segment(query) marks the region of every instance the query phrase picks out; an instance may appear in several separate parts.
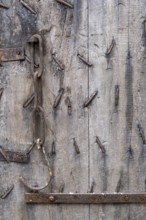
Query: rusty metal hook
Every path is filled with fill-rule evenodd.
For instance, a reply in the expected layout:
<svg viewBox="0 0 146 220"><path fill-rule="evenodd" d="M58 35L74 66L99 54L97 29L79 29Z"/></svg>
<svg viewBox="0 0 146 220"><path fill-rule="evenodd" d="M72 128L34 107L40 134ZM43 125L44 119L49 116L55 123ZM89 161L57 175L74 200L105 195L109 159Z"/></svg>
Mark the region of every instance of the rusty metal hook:
<svg viewBox="0 0 146 220"><path fill-rule="evenodd" d="M23 176L20 176L19 179L24 185L26 188L32 191L36 192L45 188L51 183L53 177L51 177L49 181L43 186L38 187L36 186L31 186L28 184Z"/></svg>

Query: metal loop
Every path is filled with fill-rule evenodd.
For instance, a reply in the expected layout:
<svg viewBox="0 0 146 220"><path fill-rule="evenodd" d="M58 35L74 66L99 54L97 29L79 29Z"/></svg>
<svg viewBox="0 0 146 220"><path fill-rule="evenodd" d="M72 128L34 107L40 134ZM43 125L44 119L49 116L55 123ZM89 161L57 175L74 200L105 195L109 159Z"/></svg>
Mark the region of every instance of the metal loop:
<svg viewBox="0 0 146 220"><path fill-rule="evenodd" d="M38 78L42 76L43 70L43 48L42 37L40 35L36 34L34 35L30 38L29 42L32 43L38 42L39 44L39 60L40 58L39 67L37 72L37 76ZM31 53L32 60L31 61L31 69L33 75L34 73L34 45L33 45Z"/></svg>

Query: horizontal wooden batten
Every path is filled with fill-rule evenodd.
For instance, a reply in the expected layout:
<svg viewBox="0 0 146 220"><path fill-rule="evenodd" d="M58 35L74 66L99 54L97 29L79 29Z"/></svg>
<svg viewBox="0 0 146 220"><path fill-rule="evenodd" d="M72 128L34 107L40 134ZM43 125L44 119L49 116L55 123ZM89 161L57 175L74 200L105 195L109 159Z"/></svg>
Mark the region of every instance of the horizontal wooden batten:
<svg viewBox="0 0 146 220"><path fill-rule="evenodd" d="M60 194L54 193L47 194L43 193L25 193L25 201L26 203L35 204L113 204L118 203L116 204L133 203L146 203L146 193L139 193L135 194L129 193L119 193L109 194L111 193L105 194L103 193L99 194L89 193L85 194L69 193L71 194L58 193Z"/></svg>

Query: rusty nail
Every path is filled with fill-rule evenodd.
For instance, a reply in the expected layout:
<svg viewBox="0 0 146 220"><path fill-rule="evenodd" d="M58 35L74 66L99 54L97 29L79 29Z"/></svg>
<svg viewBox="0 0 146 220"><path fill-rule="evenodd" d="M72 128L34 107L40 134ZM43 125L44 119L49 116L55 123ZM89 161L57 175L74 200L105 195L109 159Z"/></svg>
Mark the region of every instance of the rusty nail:
<svg viewBox="0 0 146 220"><path fill-rule="evenodd" d="M7 162L8 164L10 162L9 159L5 153L2 147L0 145L0 152L1 154Z"/></svg>
<svg viewBox="0 0 146 220"><path fill-rule="evenodd" d="M25 8L26 8L35 15L36 13L27 3L22 0L20 0L20 1Z"/></svg>
<svg viewBox="0 0 146 220"><path fill-rule="evenodd" d="M119 85L116 85L115 88L115 106L118 106L119 102Z"/></svg>
<svg viewBox="0 0 146 220"><path fill-rule="evenodd" d="M28 107L32 101L33 101L35 96L34 93L24 102L23 107L24 108Z"/></svg>
<svg viewBox="0 0 146 220"><path fill-rule="evenodd" d="M144 131L140 123L138 123L137 128L138 126L140 136L141 136L144 146L146 143Z"/></svg>
<svg viewBox="0 0 146 220"><path fill-rule="evenodd" d="M73 143L75 150L77 154L80 154L80 151L77 143L74 137L73 139Z"/></svg>
<svg viewBox="0 0 146 220"><path fill-rule="evenodd" d="M95 182L93 181L90 189L90 193L93 193L94 191Z"/></svg>
<svg viewBox="0 0 146 220"><path fill-rule="evenodd" d="M98 93L98 91L95 91L84 103L83 107L88 107L97 95Z"/></svg>
<svg viewBox="0 0 146 220"><path fill-rule="evenodd" d="M0 99L2 95L3 94L4 88L0 88Z"/></svg>
<svg viewBox="0 0 146 220"><path fill-rule="evenodd" d="M0 2L0 7L7 9L9 9L9 7L1 3Z"/></svg>
<svg viewBox="0 0 146 220"><path fill-rule="evenodd" d="M110 47L109 47L106 52L106 56L109 56L112 51L114 46L115 46L115 41L113 37Z"/></svg>
<svg viewBox="0 0 146 220"><path fill-rule="evenodd" d="M71 115L72 113L72 105L71 101L69 97L67 97L66 101L68 109L68 115Z"/></svg>
<svg viewBox="0 0 146 220"><path fill-rule="evenodd" d="M64 70L64 65L59 61L55 55L55 54L52 53L52 56L54 60L58 65L60 69L60 70Z"/></svg>
<svg viewBox="0 0 146 220"><path fill-rule="evenodd" d="M64 92L64 89L62 87L59 91L57 96L54 102L53 108L57 108L57 107L59 104L61 100L62 96Z"/></svg>
<svg viewBox="0 0 146 220"><path fill-rule="evenodd" d="M26 55L25 56L25 60L29 63L31 64L31 62L30 58ZM40 66L36 64L35 65L34 63L34 67L37 68Z"/></svg>
<svg viewBox="0 0 146 220"><path fill-rule="evenodd" d="M70 3L69 3L64 0L56 0L57 2L63 4L68 7L72 9L75 7Z"/></svg>
<svg viewBox="0 0 146 220"><path fill-rule="evenodd" d="M59 193L63 193L64 192L65 184L64 182L63 185L62 183L59 189Z"/></svg>
<svg viewBox="0 0 146 220"><path fill-rule="evenodd" d="M36 142L32 143L28 149L26 150L26 154L29 154L32 150L34 147L36 143L34 143Z"/></svg>
<svg viewBox="0 0 146 220"><path fill-rule="evenodd" d="M4 193L1 197L3 199L4 199L11 193L14 188L14 184L12 184Z"/></svg>
<svg viewBox="0 0 146 220"><path fill-rule="evenodd" d="M51 156L56 155L56 146L54 140L52 143L51 155L53 155Z"/></svg>
<svg viewBox="0 0 146 220"><path fill-rule="evenodd" d="M96 142L99 146L102 152L102 153L106 153L105 147L104 146L101 142L98 136L96 136Z"/></svg>
<svg viewBox="0 0 146 220"><path fill-rule="evenodd" d="M80 59L87 65L90 67L94 65L88 61L82 56L78 53L77 55L79 58Z"/></svg>

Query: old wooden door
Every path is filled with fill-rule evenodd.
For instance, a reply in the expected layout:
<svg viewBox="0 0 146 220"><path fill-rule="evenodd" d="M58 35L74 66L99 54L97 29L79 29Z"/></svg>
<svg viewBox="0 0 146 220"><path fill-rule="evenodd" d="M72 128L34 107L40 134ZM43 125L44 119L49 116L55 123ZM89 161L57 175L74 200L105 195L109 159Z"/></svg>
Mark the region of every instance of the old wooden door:
<svg viewBox="0 0 146 220"><path fill-rule="evenodd" d="M36 184L43 185L49 180L48 169L48 162L50 162L54 177L51 183L43 192L84 193L90 192L103 193L146 192L146 152L145 139L146 115L145 111L146 103L146 69L146 40L146 28L145 24L146 14L146 0L73 0L65 5L65 1L49 0L2 0L0 4L0 52L1 56L0 77L1 98L0 103L0 143L1 147L0 176L0 220L6 220L10 219L21 220L83 220L146 220L146 210L144 204L96 205L43 205L25 204L24 194L27 190L19 179L21 175L32 185ZM32 123L33 101L26 107L24 103L34 92L34 85L31 72L31 57L29 39L33 34L39 34L43 40L43 70L42 83L46 138L43 147L45 154L35 146L29 154L30 161L25 163L7 162L8 157L5 153L19 151L24 155L33 142ZM7 190L14 186L13 190L6 196ZM7 48L13 48L10 52ZM36 51L36 57L40 55ZM36 65L39 60L36 58Z"/></svg>

